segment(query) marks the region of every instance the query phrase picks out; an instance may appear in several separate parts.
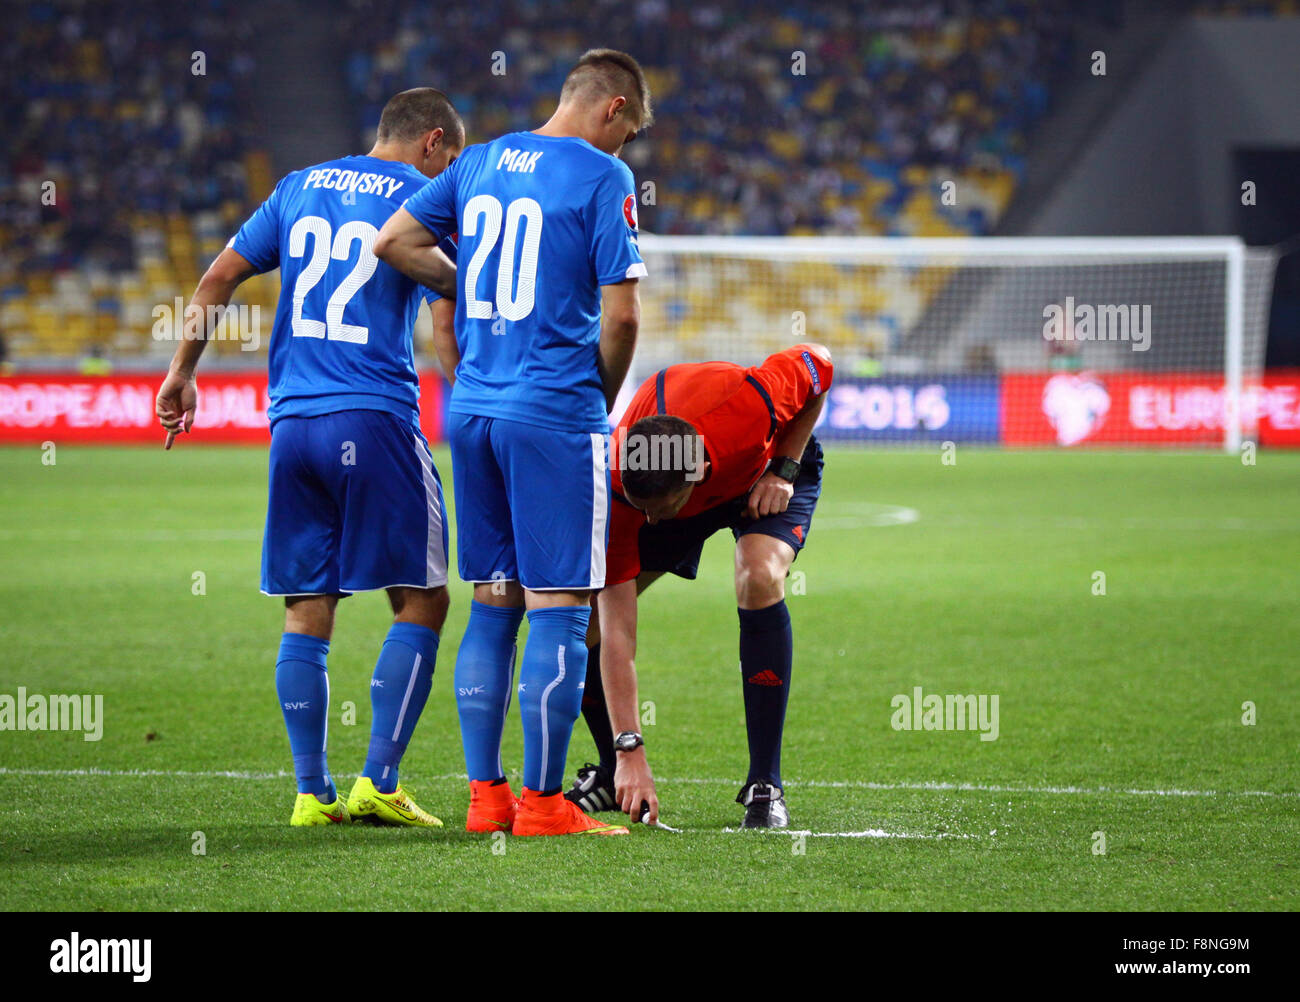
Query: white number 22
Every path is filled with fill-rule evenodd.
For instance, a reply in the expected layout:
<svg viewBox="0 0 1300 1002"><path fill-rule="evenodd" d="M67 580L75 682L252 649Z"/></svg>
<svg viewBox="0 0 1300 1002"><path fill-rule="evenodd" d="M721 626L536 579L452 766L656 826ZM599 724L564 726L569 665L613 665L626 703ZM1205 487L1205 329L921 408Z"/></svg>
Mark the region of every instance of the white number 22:
<svg viewBox="0 0 1300 1002"><path fill-rule="evenodd" d="M296 221L289 234L289 254L293 257L306 257L306 236L312 236L311 256L297 277L293 290L291 326L293 337L319 338L361 344L368 343L369 328L343 322L344 309L349 301L374 273L379 263L372 250L378 231L370 224L359 220L348 221L333 234L328 220L318 216L305 216ZM353 241L360 241L357 263L335 290L328 302L324 321L303 317L303 306L306 297L325 273L331 258L344 262L349 258Z"/></svg>

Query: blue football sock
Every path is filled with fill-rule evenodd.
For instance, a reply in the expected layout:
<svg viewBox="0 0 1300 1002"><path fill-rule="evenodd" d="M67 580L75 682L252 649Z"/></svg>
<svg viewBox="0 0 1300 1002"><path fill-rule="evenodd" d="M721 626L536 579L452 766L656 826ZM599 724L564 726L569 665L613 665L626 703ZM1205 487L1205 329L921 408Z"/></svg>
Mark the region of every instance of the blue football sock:
<svg viewBox="0 0 1300 1002"><path fill-rule="evenodd" d="M501 739L513 685L517 633L524 614L523 608L491 606L472 601L469 620L457 654L454 680L466 767L469 779L491 781L505 778L501 760Z"/></svg>
<svg viewBox="0 0 1300 1002"><path fill-rule="evenodd" d="M361 775L370 778L380 793L392 793L397 789L399 764L430 692L439 642L436 632L420 624L396 622L390 628L379 656L371 682L372 727L369 749Z"/></svg>
<svg viewBox="0 0 1300 1002"><path fill-rule="evenodd" d="M542 793L551 795L562 788L568 746L572 730L579 713L587 665L586 633L591 610L589 606L540 608L528 611L530 627L520 674L520 708L524 733L524 787Z"/></svg>
<svg viewBox="0 0 1300 1002"><path fill-rule="evenodd" d="M780 768L781 746L792 665L793 641L790 619L786 602L782 601L760 610L739 609L740 629L740 657L750 764L746 783L762 781L781 786Z"/></svg>
<svg viewBox="0 0 1300 1002"><path fill-rule="evenodd" d="M309 635L285 632L282 636L276 667L276 689L288 732L299 793L313 794L324 803L331 803L338 797L328 770L326 753L329 689L327 667L329 641Z"/></svg>

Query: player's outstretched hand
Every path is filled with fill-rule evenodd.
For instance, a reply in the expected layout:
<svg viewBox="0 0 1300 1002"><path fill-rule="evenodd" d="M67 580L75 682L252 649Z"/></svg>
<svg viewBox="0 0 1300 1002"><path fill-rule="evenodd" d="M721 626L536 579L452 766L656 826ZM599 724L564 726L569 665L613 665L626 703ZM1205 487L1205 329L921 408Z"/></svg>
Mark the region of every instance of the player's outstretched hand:
<svg viewBox="0 0 1300 1002"><path fill-rule="evenodd" d="M194 376L186 377L173 371L169 371L157 395L155 409L161 425L167 432L164 449L170 449L176 435L181 432L189 432L193 425L197 403L197 388Z"/></svg>
<svg viewBox="0 0 1300 1002"><path fill-rule="evenodd" d="M659 807L654 780L644 752L644 746L629 753L619 752L615 775L616 798L621 809L630 816L633 821L644 821L651 824L658 823ZM643 802L649 805L648 813L641 817L641 806Z"/></svg>
<svg viewBox="0 0 1300 1002"><path fill-rule="evenodd" d="M768 471L761 477L750 491L746 512L749 517L755 519L785 512L793 495L793 485Z"/></svg>

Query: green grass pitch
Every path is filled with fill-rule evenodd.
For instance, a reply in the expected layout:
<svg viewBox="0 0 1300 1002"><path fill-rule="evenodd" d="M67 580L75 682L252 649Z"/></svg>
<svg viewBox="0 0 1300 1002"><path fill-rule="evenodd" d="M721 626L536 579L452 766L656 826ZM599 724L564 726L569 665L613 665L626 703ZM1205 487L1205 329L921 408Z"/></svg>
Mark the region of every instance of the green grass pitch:
<svg viewBox="0 0 1300 1002"><path fill-rule="evenodd" d="M457 581L431 698L401 772L421 803L447 821L444 831L288 828L294 783L272 680L282 608L256 591L265 484L265 452L181 444L176 450L60 448L51 467L37 447L0 450L0 692L103 694L103 740L67 732L0 731L0 909L30 909L1296 909L1300 904L1300 616L1300 454L1262 453L1253 467L1225 455L959 451L952 466L934 452L830 451L822 504L788 598L797 637L784 766L794 827L812 835L735 832L745 752L729 536L710 541L698 582L662 581L642 601L639 675L656 722L645 730L670 832L636 828L626 839L493 840L460 831L468 800L450 679L469 594ZM343 602L331 654L330 762L342 786L361 766L369 728L368 680L389 614L379 594ZM927 694L998 694L999 738L982 742L974 731L895 731L890 700L920 685ZM581 722L570 753L569 776L593 751ZM517 771L522 741L512 712L504 761ZM356 703L355 725L342 723L344 701Z"/></svg>

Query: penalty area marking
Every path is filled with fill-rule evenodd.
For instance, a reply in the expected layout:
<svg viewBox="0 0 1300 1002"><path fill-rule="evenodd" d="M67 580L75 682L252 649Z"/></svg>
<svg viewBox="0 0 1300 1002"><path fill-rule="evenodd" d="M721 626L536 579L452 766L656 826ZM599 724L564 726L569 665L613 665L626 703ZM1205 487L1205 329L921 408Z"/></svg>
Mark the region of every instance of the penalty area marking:
<svg viewBox="0 0 1300 1002"><path fill-rule="evenodd" d="M910 507L870 502L850 502L823 506L822 513L814 515L813 528L840 530L895 526L914 523L919 520L919 510Z"/></svg>

